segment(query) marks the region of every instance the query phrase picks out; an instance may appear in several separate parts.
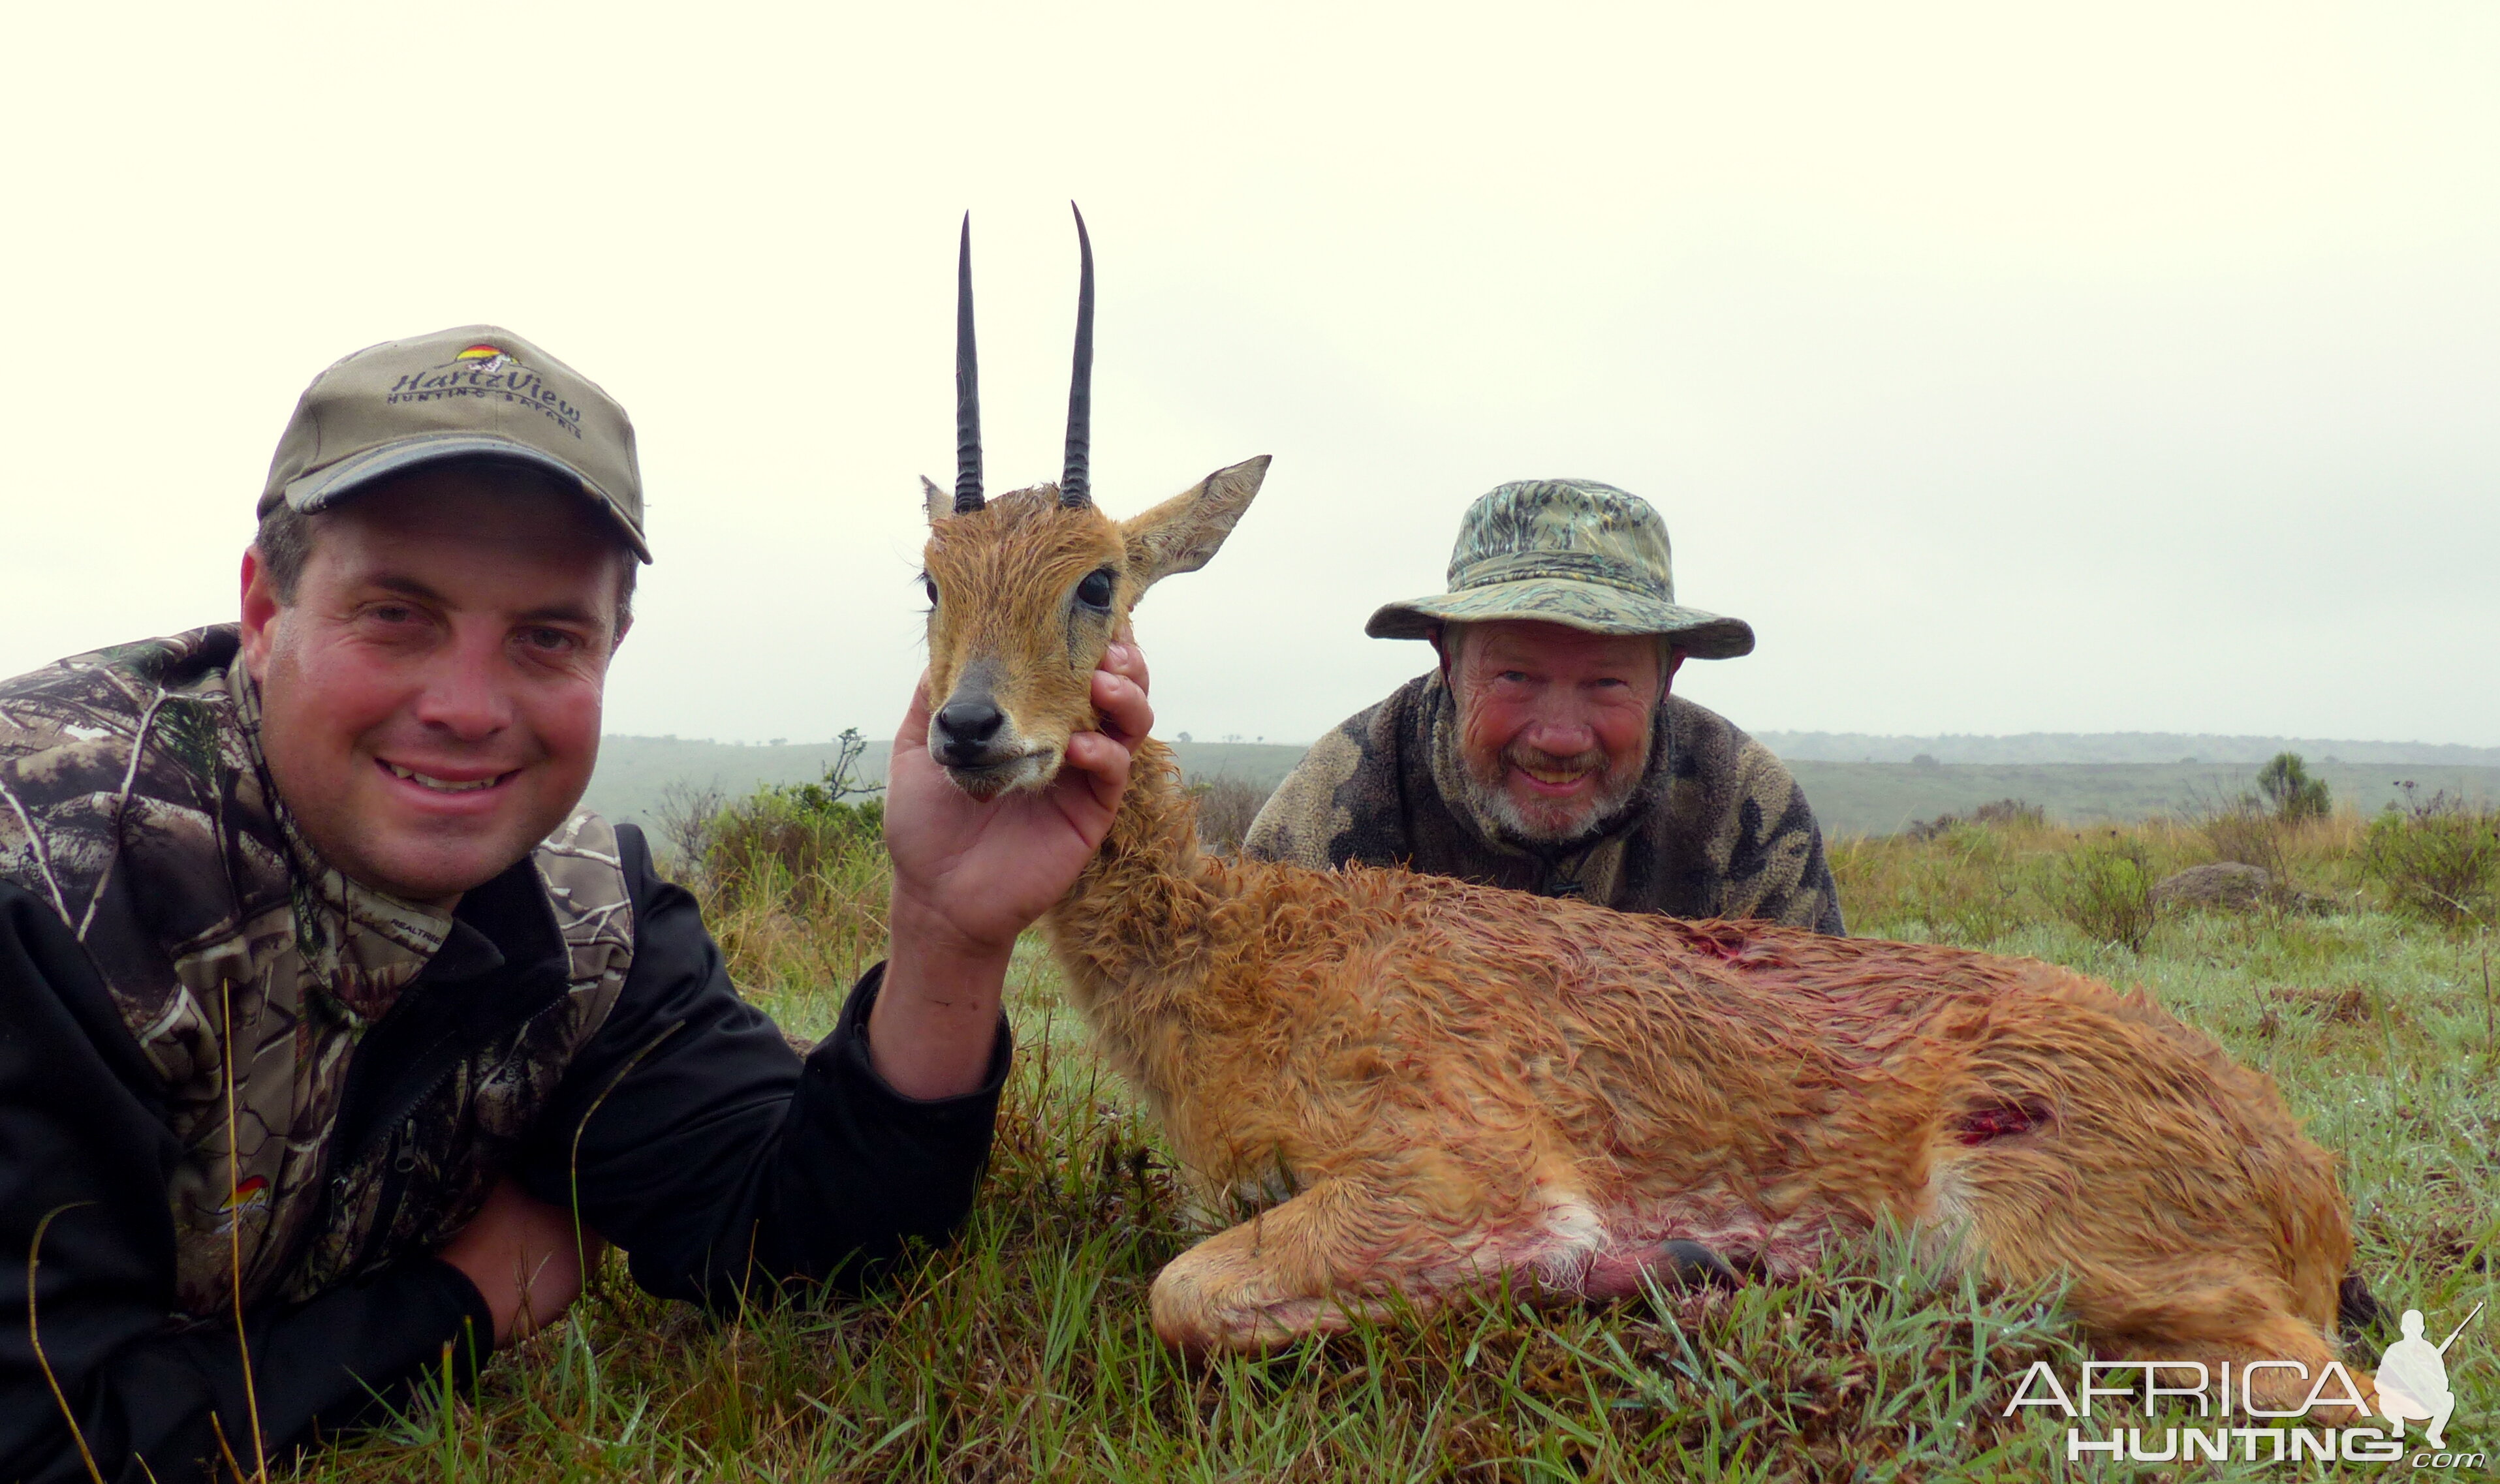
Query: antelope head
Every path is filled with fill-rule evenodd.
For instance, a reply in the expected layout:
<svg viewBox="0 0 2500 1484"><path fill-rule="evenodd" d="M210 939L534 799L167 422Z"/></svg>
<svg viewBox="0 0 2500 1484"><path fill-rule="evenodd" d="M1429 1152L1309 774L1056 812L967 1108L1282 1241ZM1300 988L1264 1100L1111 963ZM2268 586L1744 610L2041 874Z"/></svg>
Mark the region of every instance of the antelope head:
<svg viewBox="0 0 2500 1484"><path fill-rule="evenodd" d="M960 788L984 801L1011 788L1039 788L1055 778L1070 736L1096 726L1090 676L1137 600L1158 578L1205 565L1259 490L1269 460L1266 455L1215 472L1185 492L1125 522L1105 516L1091 500L1088 466L1094 286L1090 247L1080 214L1081 284L1065 464L1062 479L984 499L967 217L959 259L958 368L958 477L951 494L923 479L932 530L923 556L928 598L930 752Z"/></svg>

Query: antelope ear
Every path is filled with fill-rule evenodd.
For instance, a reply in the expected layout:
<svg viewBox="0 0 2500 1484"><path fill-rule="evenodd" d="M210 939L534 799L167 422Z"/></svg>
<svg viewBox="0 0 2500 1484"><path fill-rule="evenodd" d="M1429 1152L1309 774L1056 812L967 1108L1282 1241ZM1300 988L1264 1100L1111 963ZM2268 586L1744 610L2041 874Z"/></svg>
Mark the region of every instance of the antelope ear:
<svg viewBox="0 0 2500 1484"><path fill-rule="evenodd" d="M952 495L938 486L924 475L921 480L923 486L927 516L933 525L953 512Z"/></svg>
<svg viewBox="0 0 2500 1484"><path fill-rule="evenodd" d="M1262 456L1217 471L1187 491L1121 524L1129 566L1140 592L1164 577L1200 569L1211 559L1261 487L1271 456Z"/></svg>

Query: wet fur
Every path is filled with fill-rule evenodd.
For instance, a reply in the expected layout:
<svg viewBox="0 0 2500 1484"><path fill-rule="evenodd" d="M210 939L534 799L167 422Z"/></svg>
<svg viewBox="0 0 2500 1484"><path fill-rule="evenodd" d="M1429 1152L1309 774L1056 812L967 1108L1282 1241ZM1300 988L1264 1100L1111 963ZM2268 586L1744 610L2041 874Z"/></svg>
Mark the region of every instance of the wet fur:
<svg viewBox="0 0 2500 1484"><path fill-rule="evenodd" d="M1666 1238L1694 1237L1761 1274L1794 1274L1830 1243L1893 1217L1999 1284L2067 1277L2070 1304L2102 1351L2163 1359L2326 1361L2352 1239L2333 1159L2304 1137L2273 1085L2148 1000L2036 961L1748 924L1634 915L1398 871L1329 872L1203 856L1168 748L1146 740L1108 841L1043 925L1100 1055L1144 1094L1182 1164L1209 1202L1266 1207L1171 1262L1151 1294L1157 1332L1184 1349L1263 1350L1385 1308L1392 1292L1421 1304L1505 1273L1561 1302L1631 1292ZM938 523L927 556L933 577L985 611L932 630L932 685L975 664L1033 672L1009 706L1020 729L1059 739L1093 720L1085 684L1102 645L1071 644L1053 594L1105 557L1123 564L1117 609L1124 613L1176 547L1202 563L1249 497L1207 517L1205 492L1244 465L1126 524L1015 496Z"/></svg>

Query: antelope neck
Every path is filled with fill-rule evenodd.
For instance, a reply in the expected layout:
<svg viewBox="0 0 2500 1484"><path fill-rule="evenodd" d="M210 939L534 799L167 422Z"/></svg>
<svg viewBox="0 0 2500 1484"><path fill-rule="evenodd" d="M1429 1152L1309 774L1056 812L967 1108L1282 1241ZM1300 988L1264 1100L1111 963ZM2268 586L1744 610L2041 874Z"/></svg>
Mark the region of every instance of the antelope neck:
<svg viewBox="0 0 2500 1484"><path fill-rule="evenodd" d="M1110 831L1067 896L1046 915L1045 928L1069 979L1071 1000L1096 1035L1139 1080L1161 1093L1163 1079L1141 1060L1154 1023L1184 1015L1212 936L1223 931L1216 914L1226 895L1220 867L1199 855L1194 806L1178 786L1170 749L1149 738L1137 746L1130 782Z"/></svg>

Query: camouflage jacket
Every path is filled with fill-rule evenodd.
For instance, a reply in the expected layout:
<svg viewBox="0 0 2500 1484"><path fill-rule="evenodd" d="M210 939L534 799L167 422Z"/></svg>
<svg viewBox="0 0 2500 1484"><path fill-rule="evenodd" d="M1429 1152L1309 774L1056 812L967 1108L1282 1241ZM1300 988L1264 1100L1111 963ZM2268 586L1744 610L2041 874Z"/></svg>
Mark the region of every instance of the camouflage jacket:
<svg viewBox="0 0 2500 1484"><path fill-rule="evenodd" d="M178 1303L201 1318L272 1300L300 1301L411 1250L437 1247L477 1210L491 1176L614 1003L634 954L633 923L613 832L594 814L579 811L533 855L569 958L569 990L558 1003L450 1069L387 1138L356 1152L333 1148L351 1059L359 1041L445 943L450 914L371 891L319 860L277 800L258 748L256 697L229 625L79 656L0 686L0 878L29 891L70 925L160 1085L168 1127L184 1151L171 1187Z"/></svg>
<svg viewBox="0 0 2500 1484"><path fill-rule="evenodd" d="M582 815L444 913L370 892L323 864L277 802L257 743L255 695L225 628L81 656L0 685L0 1309L21 1317L0 1331L0 1480L87 1479L73 1429L108 1478L206 1479L220 1449L263 1436L274 1458L441 1383L444 1352L492 1322L477 1286L436 1255L499 1178L572 1210L624 1252L643 1290L734 1313L759 1283L857 1281L917 1241L942 1242L970 1210L1012 1046L1002 1018L982 1089L927 1103L899 1096L873 1071L866 1032L882 971L862 976L824 1040L804 1056L737 991L694 897L658 875L640 832Z"/></svg>
<svg viewBox="0 0 2500 1484"><path fill-rule="evenodd" d="M1437 673L1418 677L1319 740L1270 798L1245 837L1245 854L1328 870L1355 863L1408 868L1537 894L1577 896L1621 909L1694 917L1751 917L1840 935L1845 928L1818 825L1793 776L1769 750L1707 709L1671 694L1660 704L1647 776L1621 817L1595 840L1542 853L1509 841L1469 805L1460 754L1455 700Z"/></svg>

